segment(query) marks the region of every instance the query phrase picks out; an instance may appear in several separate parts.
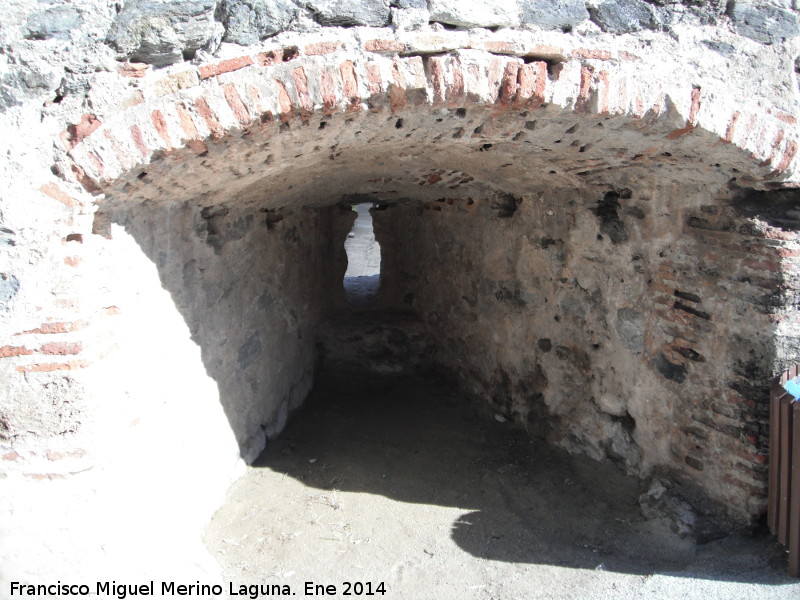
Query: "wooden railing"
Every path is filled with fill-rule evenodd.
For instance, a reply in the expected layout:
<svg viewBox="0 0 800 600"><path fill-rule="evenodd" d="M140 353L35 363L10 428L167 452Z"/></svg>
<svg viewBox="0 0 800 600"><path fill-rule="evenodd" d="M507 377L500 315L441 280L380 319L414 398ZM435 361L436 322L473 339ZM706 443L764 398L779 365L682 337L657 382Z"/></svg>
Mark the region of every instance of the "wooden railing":
<svg viewBox="0 0 800 600"><path fill-rule="evenodd" d="M768 521L771 532L776 535L780 543L789 547L789 574L793 577L800 577L800 403L787 388L796 394L800 394L800 366L795 365L772 380L770 387L770 446L769 471Z"/></svg>

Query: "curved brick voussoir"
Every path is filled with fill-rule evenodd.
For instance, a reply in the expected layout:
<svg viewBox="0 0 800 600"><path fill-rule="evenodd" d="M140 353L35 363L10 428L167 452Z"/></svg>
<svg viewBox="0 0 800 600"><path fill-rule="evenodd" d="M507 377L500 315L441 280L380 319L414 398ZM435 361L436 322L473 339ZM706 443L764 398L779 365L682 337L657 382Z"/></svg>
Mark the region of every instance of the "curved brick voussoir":
<svg viewBox="0 0 800 600"><path fill-rule="evenodd" d="M384 51L393 47L387 40L371 40L365 45L375 52L345 51L342 44L308 44L303 57L294 46L224 60L148 81L143 90L145 102L112 115L85 115L81 122L71 125L62 137L74 165L73 172L86 189L95 192L137 166L148 164L158 157L185 148L196 154L204 154L209 146L227 136L276 121L287 125L296 119L307 123L314 114L385 110L395 114L421 107L443 108L494 107L494 115L513 110L537 110L546 107L585 116L626 119L628 127L679 145L695 147L699 144L729 145L748 156L753 178L786 178L794 169L797 151L794 119L787 115L744 113L723 96L681 78L643 72L636 62L614 59L599 51L582 51L561 62L462 47L443 55L399 55Z"/></svg>

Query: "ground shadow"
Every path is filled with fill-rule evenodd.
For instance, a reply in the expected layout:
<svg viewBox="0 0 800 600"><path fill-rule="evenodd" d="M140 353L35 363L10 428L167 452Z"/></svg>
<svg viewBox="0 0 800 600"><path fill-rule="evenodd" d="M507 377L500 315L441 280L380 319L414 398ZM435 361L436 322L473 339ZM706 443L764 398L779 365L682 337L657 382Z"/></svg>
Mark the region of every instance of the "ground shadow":
<svg viewBox="0 0 800 600"><path fill-rule="evenodd" d="M638 575L665 574L708 579L778 585L790 583L781 549L768 536L740 534L699 547L672 534L664 521L645 520L638 508L639 481L624 475L616 467L569 455L531 438L524 430L511 423L496 420L486 405L467 398L442 379L418 376L378 376L340 369L337 373L323 372L312 395L279 438L269 445L254 466L285 474L317 489L375 493L398 501L464 508L465 514L452 525L450 536L459 547L473 556L498 561L605 570Z"/></svg>

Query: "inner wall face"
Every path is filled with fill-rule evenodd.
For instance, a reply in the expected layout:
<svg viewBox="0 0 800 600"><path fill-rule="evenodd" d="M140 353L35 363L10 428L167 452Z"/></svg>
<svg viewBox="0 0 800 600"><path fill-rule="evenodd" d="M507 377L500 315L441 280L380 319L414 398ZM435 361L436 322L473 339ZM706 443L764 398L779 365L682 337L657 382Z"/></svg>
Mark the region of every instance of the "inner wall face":
<svg viewBox="0 0 800 600"><path fill-rule="evenodd" d="M469 390L490 400L502 413L563 448L616 462L631 473L645 474L656 471L691 480L706 493L742 517L762 510L765 470L755 457L764 449L766 407L759 381L766 379L776 355L770 341L769 305L779 279L764 271L757 256L771 250L768 242L746 227L748 221L723 201L696 187L660 187L642 179L640 186L609 191L602 187L567 190L543 188L521 198L514 209L487 201L452 200L392 207L376 216L376 232L387 250L385 285L424 319L439 349L438 359L454 371Z"/></svg>
<svg viewBox="0 0 800 600"><path fill-rule="evenodd" d="M106 213L120 235L130 235L157 267L159 279L188 327L190 337L201 350L201 358L207 374L218 385L219 399L244 459L252 461L264 446L265 439L283 428L289 412L300 404L312 386L315 367L314 329L324 305L326 280L323 276L328 240L326 210L297 210L284 213L279 223L268 222L264 212L224 208L202 209L188 202L177 206L167 205Z"/></svg>
<svg viewBox="0 0 800 600"><path fill-rule="evenodd" d="M770 225L740 207L743 192L736 187L740 155L701 132L676 140L651 122L648 137L639 133L645 124L607 116L585 117L548 110L496 113L475 109L422 109L399 116L370 113L321 116L288 126L268 124L244 136L224 138L199 157L173 157L169 165L156 162L109 193L105 208L95 222L121 224L158 263L161 276L203 348L204 364L221 386L222 405L248 459L277 431L311 384L315 327L324 310L347 306L341 286L348 262L343 248L356 216L350 204L376 202L382 210L373 211L375 236L382 249L379 307L414 311L424 320L441 364L456 374L466 388L494 403L504 414L566 449L617 462L628 472L646 475L656 472L689 481L742 521L762 511L765 497L766 381L777 363L793 357L775 348L773 314L782 273L774 268L782 242L770 238ZM164 255L164 241L151 233L165 221L163 188L174 189L185 231ZM192 174L186 185L177 185L180 173ZM121 208L141 201L149 208Z"/></svg>

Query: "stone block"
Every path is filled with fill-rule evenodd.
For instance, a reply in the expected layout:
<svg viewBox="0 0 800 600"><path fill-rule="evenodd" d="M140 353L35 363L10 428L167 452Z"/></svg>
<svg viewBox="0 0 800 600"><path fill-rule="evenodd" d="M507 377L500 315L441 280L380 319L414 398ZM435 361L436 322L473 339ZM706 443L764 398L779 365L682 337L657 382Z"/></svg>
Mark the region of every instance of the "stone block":
<svg viewBox="0 0 800 600"><path fill-rule="evenodd" d="M389 24L390 16L390 9L388 0L315 0L306 4L313 12L316 19L320 24L330 26L365 26L382 27Z"/></svg>
<svg viewBox="0 0 800 600"><path fill-rule="evenodd" d="M396 30L405 31L412 31L424 29L428 26L430 18L430 12L425 8L408 8L406 9L392 8L392 25Z"/></svg>
<svg viewBox="0 0 800 600"><path fill-rule="evenodd" d="M221 7L225 28L224 41L244 45L253 44L287 29L297 17L299 10L296 4L290 0L224 0Z"/></svg>
<svg viewBox="0 0 800 600"><path fill-rule="evenodd" d="M60 39L69 39L71 31L79 28L84 21L80 13L76 8L69 6L57 6L45 11L32 14L28 18L25 28L25 38L35 40Z"/></svg>
<svg viewBox="0 0 800 600"><path fill-rule="evenodd" d="M52 67L44 63L33 62L25 65L9 65L8 71L0 79L0 111L21 104L26 100L37 98L54 93L59 83L59 73Z"/></svg>
<svg viewBox="0 0 800 600"><path fill-rule="evenodd" d="M549 30L560 30L567 31L590 17L583 0L521 0L519 3L521 20L523 24L529 24Z"/></svg>
<svg viewBox="0 0 800 600"><path fill-rule="evenodd" d="M106 39L108 43L124 57L130 61L162 66L179 62L185 58L191 58L197 50L207 47L211 48L217 45L222 36L224 26L215 20L216 1L212 0L181 0L165 3L152 0L129 0L117 16Z"/></svg>
<svg viewBox="0 0 800 600"><path fill-rule="evenodd" d="M18 280L15 276L3 273L0 276L0 309L7 310L8 305L18 292L20 288L20 284Z"/></svg>
<svg viewBox="0 0 800 600"><path fill-rule="evenodd" d="M427 0L392 0L390 4L394 7L402 9L427 9L428 4Z"/></svg>
<svg viewBox="0 0 800 600"><path fill-rule="evenodd" d="M630 33L646 29L656 30L659 26L659 22L652 7L642 0L615 0L589 5L589 12L592 21L598 25L605 32L616 34Z"/></svg>
<svg viewBox="0 0 800 600"><path fill-rule="evenodd" d="M646 320L644 315L632 308L622 308L617 311L617 331L623 344L627 349L636 354L641 354L645 348L645 344L644 331L646 327Z"/></svg>
<svg viewBox="0 0 800 600"><path fill-rule="evenodd" d="M435 22L467 28L472 27L512 27L519 24L519 12L516 0L500 0L490 3L486 2L478 3L466 3L456 0L430 0L429 7L431 14L430 19Z"/></svg>
<svg viewBox="0 0 800 600"><path fill-rule="evenodd" d="M771 44L795 37L800 33L797 16L790 11L772 6L747 2L734 2L729 12L730 17L736 30L739 34L764 44Z"/></svg>

